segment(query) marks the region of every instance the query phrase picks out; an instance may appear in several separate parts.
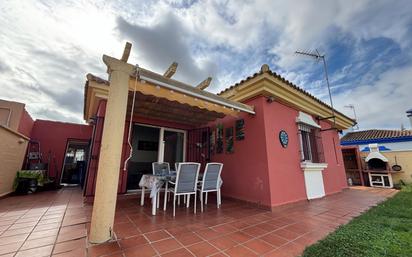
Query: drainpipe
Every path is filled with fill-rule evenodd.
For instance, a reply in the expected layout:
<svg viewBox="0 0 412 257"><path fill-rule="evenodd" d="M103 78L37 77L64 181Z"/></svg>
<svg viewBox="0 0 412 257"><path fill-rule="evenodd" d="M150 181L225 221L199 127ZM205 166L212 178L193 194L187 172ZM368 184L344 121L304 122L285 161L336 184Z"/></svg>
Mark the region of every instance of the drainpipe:
<svg viewBox="0 0 412 257"><path fill-rule="evenodd" d="M11 108L7 107L0 107L0 109L3 109L8 110L8 117L6 122L6 126L9 127L10 127L10 121L12 113L12 112Z"/></svg>
<svg viewBox="0 0 412 257"><path fill-rule="evenodd" d="M94 201L89 239L91 243L102 243L112 239L113 226L115 214L121 157L123 140L124 134L128 95L128 87L130 75L134 75L135 67L123 61L104 55L103 60L108 68L109 78L110 84L106 109L98 168Z"/></svg>

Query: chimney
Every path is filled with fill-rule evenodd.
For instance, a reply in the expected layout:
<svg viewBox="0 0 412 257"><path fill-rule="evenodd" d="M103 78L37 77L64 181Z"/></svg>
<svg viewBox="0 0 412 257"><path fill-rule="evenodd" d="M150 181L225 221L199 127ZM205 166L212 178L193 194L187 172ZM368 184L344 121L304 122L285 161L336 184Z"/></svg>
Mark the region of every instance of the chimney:
<svg viewBox="0 0 412 257"><path fill-rule="evenodd" d="M411 128L412 130L412 108L406 111L407 115L407 117L408 117L410 122Z"/></svg>

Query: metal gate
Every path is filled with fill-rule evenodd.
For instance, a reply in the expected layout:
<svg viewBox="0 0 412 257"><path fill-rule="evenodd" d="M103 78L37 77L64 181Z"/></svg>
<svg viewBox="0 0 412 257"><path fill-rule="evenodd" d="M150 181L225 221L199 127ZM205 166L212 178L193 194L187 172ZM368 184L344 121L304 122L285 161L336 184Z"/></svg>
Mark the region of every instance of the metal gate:
<svg viewBox="0 0 412 257"><path fill-rule="evenodd" d="M205 127L203 128L199 128L188 131L187 136L187 154L186 158L188 162L196 162L201 163L202 171L206 163L210 161L210 127Z"/></svg>

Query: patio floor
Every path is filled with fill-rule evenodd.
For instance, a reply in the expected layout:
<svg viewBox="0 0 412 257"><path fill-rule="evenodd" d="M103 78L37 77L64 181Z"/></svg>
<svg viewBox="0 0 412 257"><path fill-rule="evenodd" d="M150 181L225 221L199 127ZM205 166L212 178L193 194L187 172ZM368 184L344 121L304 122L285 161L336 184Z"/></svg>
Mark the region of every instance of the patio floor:
<svg viewBox="0 0 412 257"><path fill-rule="evenodd" d="M0 256L108 256L265 256L297 256L309 245L324 237L340 225L345 223L377 203L395 194L397 190L359 187L353 187L344 192L309 202L302 202L277 208L272 212L258 209L237 201L222 199L222 209L217 210L214 201L209 203L204 213L193 214L193 208L186 209L183 205L177 208L176 218L172 218L170 206L166 212L161 211L154 217L150 215L151 207L147 198L145 207L140 207L138 198L134 197L118 200L114 230L118 240L108 243L91 246L87 243L87 232L91 215L92 205L83 204L82 192L76 188L65 188L57 191L43 192L25 196L14 196L0 200Z"/></svg>

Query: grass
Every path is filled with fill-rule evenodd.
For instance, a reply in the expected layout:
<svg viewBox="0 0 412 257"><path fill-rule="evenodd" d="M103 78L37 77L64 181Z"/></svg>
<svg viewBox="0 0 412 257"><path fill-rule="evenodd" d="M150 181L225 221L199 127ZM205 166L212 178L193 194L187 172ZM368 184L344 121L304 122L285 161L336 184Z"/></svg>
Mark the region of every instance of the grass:
<svg viewBox="0 0 412 257"><path fill-rule="evenodd" d="M402 187L402 190L393 197L379 204L360 216L354 219L349 223L339 228L336 231L317 243L305 249L302 257L375 257L379 256L392 257L403 257L412 256L412 185Z"/></svg>

